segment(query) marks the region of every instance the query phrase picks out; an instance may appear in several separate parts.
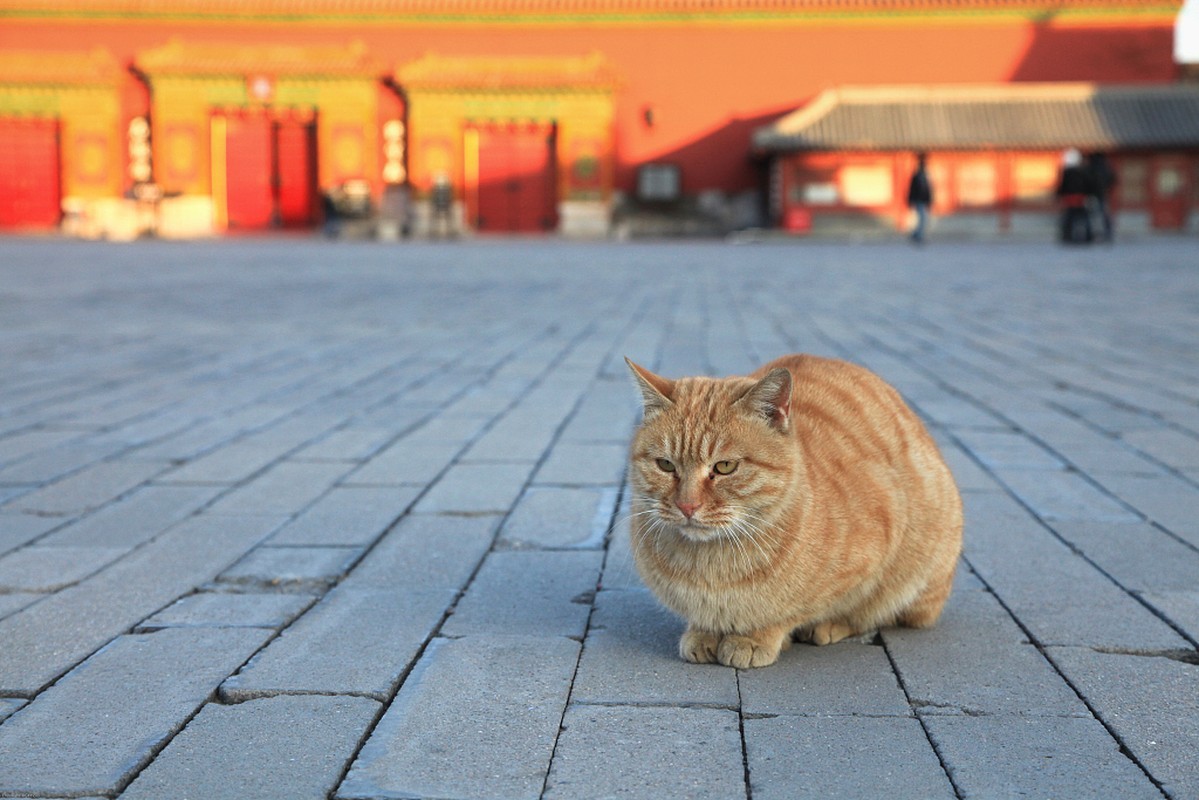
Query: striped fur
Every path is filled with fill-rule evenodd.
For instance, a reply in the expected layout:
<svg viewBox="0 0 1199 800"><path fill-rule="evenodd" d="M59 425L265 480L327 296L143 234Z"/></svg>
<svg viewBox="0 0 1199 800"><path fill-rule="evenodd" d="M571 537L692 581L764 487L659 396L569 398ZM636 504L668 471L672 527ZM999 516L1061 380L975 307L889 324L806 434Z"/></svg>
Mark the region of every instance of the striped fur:
<svg viewBox="0 0 1199 800"><path fill-rule="evenodd" d="M695 662L718 662L741 668L769 665L795 637L823 645L893 624L924 628L935 623L949 594L961 546L962 512L957 486L926 429L893 388L866 369L844 362L793 354L770 363L749 377L663 379L629 362L645 400L645 418L631 443L629 475L633 492L631 542L637 569L659 599L689 623L679 645L682 657Z"/></svg>

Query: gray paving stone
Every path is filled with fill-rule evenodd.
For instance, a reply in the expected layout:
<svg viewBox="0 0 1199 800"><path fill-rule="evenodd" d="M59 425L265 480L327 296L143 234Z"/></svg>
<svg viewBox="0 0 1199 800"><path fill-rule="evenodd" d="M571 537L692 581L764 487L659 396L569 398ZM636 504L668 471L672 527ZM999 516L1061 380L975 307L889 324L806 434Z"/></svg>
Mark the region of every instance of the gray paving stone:
<svg viewBox="0 0 1199 800"><path fill-rule="evenodd" d="M474 636L456 640L435 640L363 747L336 796L342 798L477 797L540 798L581 646L574 641L553 637Z"/></svg>
<svg viewBox="0 0 1199 800"><path fill-rule="evenodd" d="M1127 446L1114 446L1110 443L1085 445L1072 445L1062 449L1062 454L1074 468L1087 475L1094 477L1111 474L1150 475L1162 474L1162 470L1143 455Z"/></svg>
<svg viewBox="0 0 1199 800"><path fill-rule="evenodd" d="M634 421L640 410L640 399L627 374L627 369L621 359L620 365L621 373L613 380L609 379L596 381L588 389L571 419L562 431L561 440L571 442L613 442L627 444L631 437Z"/></svg>
<svg viewBox="0 0 1199 800"><path fill-rule="evenodd" d="M0 513L0 555L25 545L64 523L64 519L43 517L30 514L8 513Z"/></svg>
<svg viewBox="0 0 1199 800"><path fill-rule="evenodd" d="M983 430L994 430L1005 427L1005 423L993 414L961 398L942 396L922 398L913 404L916 410L935 425L951 428L973 428Z"/></svg>
<svg viewBox="0 0 1199 800"><path fill-rule="evenodd" d="M1023 634L990 593L981 590L959 588L953 593L936 628L921 630L885 628L882 635L907 692L917 710L925 713L976 714L1007 714L1029 716L1085 716L1088 710L1036 648L1026 642Z"/></svg>
<svg viewBox="0 0 1199 800"><path fill-rule="evenodd" d="M320 589L335 582L348 572L349 568L361 555L362 547L346 547L264 546L255 548L218 577L219 582L233 585Z"/></svg>
<svg viewBox="0 0 1199 800"><path fill-rule="evenodd" d="M378 544L343 582L281 635L250 664L221 688L230 700L289 692L353 692L386 699L485 555L491 542L496 519L484 517L466 518L418 515L405 518ZM347 663L346 653L356 654Z"/></svg>
<svg viewBox="0 0 1199 800"><path fill-rule="evenodd" d="M425 421L404 436L404 441L412 444L435 443L457 443L463 446L477 437L489 419L485 417L440 414Z"/></svg>
<svg viewBox="0 0 1199 800"><path fill-rule="evenodd" d="M964 797L1034 797L1161 798L1161 794L1131 760L1120 753L1119 746L1095 719L1087 717L1072 718L1001 716L933 716L924 716L924 721L953 781Z"/></svg>
<svg viewBox="0 0 1199 800"><path fill-rule="evenodd" d="M370 551L343 582L342 586L385 590L458 592L463 588L491 546L499 519L496 515L467 517L416 514L404 518Z"/></svg>
<svg viewBox="0 0 1199 800"><path fill-rule="evenodd" d="M616 798L708 798L722 800L746 796L738 715L722 709L688 708L598 707L572 704L563 721L563 728L544 796L549 800Z"/></svg>
<svg viewBox="0 0 1199 800"><path fill-rule="evenodd" d="M382 401L374 404L356 416L355 420L351 423L351 427L363 427L390 431L393 439L404 436L432 414L443 408L442 404L427 402L416 403L405 399L405 392L394 396L390 396ZM436 369L444 369L440 364Z"/></svg>
<svg viewBox="0 0 1199 800"><path fill-rule="evenodd" d="M0 621L0 640L22 642L21 647L0 648L0 694L29 696L118 635L126 631L151 614L212 579L230 563L280 525L280 519L268 517L215 517L204 515L187 520L105 570Z"/></svg>
<svg viewBox="0 0 1199 800"><path fill-rule="evenodd" d="M335 588L287 629L238 673L221 685L222 696L233 702L285 693L329 694L356 694L382 700L387 699L442 619L454 596L447 592L355 589L341 586Z"/></svg>
<svg viewBox="0 0 1199 800"><path fill-rule="evenodd" d="M462 457L465 462L500 462L537 461L550 445L553 439L556 420L528 412L520 413L511 412L471 444Z"/></svg>
<svg viewBox="0 0 1199 800"><path fill-rule="evenodd" d="M1199 550L1199 490L1179 477L1166 476L1103 475L1096 477L1104 487L1143 514L1150 520L1159 524Z"/></svg>
<svg viewBox="0 0 1199 800"><path fill-rule="evenodd" d="M954 442L940 444L941 453L952 472L960 491L983 490L998 490L1000 486L996 478L977 464L972 457Z"/></svg>
<svg viewBox="0 0 1199 800"><path fill-rule="evenodd" d="M0 594L0 618L8 616L20 610L45 597L44 594L21 592L8 593Z"/></svg>
<svg viewBox="0 0 1199 800"><path fill-rule="evenodd" d="M153 756L155 750L171 737L206 699L222 679L259 647L270 633L251 629L174 629L153 634L119 637L0 726L0 793L62 796L114 793Z"/></svg>
<svg viewBox="0 0 1199 800"><path fill-rule="evenodd" d="M169 484L186 483L233 485L240 483L282 458L287 450L278 446L268 446L252 442L234 442L211 451L161 476L159 482Z"/></svg>
<svg viewBox="0 0 1199 800"><path fill-rule="evenodd" d="M20 484L34 486L45 484L83 470L93 464L121 452L124 446L114 445L99 445L86 441L43 451L11 464L0 470L0 485L9 484Z"/></svg>
<svg viewBox="0 0 1199 800"><path fill-rule="evenodd" d="M629 522L630 516L629 499L626 493L611 529L604 570L601 580L601 586L605 589L646 589L645 584L637 572L631 549L629 534Z"/></svg>
<svg viewBox="0 0 1199 800"><path fill-rule="evenodd" d="M282 462L220 499L207 510L213 514L293 514L304 508L322 495L349 470L348 465L339 463L299 462Z"/></svg>
<svg viewBox="0 0 1199 800"><path fill-rule="evenodd" d="M1194 436L1174 429L1164 428L1128 431L1120 437L1126 442L1156 459L1176 469L1182 470L1191 469L1199 469L1199 440Z"/></svg>
<svg viewBox="0 0 1199 800"><path fill-rule="evenodd" d="M1174 625L1185 633L1193 641L1199 641L1199 589L1188 591L1150 592L1143 594L1144 599L1160 612Z"/></svg>
<svg viewBox="0 0 1199 800"><path fill-rule="evenodd" d="M415 506L415 510L421 512L446 513L505 513L512 507L528 478L533 465L529 463L495 463L491 464L459 464L450 468Z"/></svg>
<svg viewBox="0 0 1199 800"><path fill-rule="evenodd" d="M0 557L0 593L20 591L33 592L51 592L71 585L115 561L128 551L124 548L98 547L55 547L29 546Z"/></svg>
<svg viewBox="0 0 1199 800"><path fill-rule="evenodd" d="M84 512L102 505L148 481L163 471L163 466L155 463L124 461L98 463L10 502L8 506L14 506L16 510L63 516Z"/></svg>
<svg viewBox="0 0 1199 800"><path fill-rule="evenodd" d="M572 695L573 703L705 705L736 708L739 703L736 671L719 665L687 663L679 657L677 647L684 625L660 607L648 591L602 591L598 595Z"/></svg>
<svg viewBox="0 0 1199 800"><path fill-rule="evenodd" d="M182 598L140 624L137 629L145 631L174 627L247 627L280 628L288 624L314 602L313 596L300 594L282 594L201 592Z"/></svg>
<svg viewBox="0 0 1199 800"><path fill-rule="evenodd" d="M1139 592L1158 590L1184 590L1194 587L1199 570L1199 553L1148 523L1104 523L1073 521L1054 521L1051 526L1060 535L1128 589Z"/></svg>
<svg viewBox="0 0 1199 800"><path fill-rule="evenodd" d="M10 501L24 494L27 494L36 487L30 486L4 485L0 485L0 512L3 512L3 506ZM61 524L61 520L57 521Z"/></svg>
<svg viewBox="0 0 1199 800"><path fill-rule="evenodd" d="M532 486L524 493L503 526L500 537L505 544L516 548L533 547L556 548L601 548L609 529L618 492L613 488L577 488Z"/></svg>
<svg viewBox="0 0 1199 800"><path fill-rule="evenodd" d="M287 410L266 404L254 404L186 429L178 434L134 451L130 458L144 460L169 460L173 461L190 460L216 449L247 432L264 426L286 414Z"/></svg>
<svg viewBox="0 0 1199 800"><path fill-rule="evenodd" d="M961 430L955 433L959 441L985 466L990 469L1061 470L1066 466L1060 459L1027 437L1015 431Z"/></svg>
<svg viewBox="0 0 1199 800"><path fill-rule="evenodd" d="M1006 496L996 493L970 493L965 498L968 539L966 550L971 566L978 571L1041 644L1074 644L1141 649L1184 647L1186 643L1126 591L1076 555Z"/></svg>
<svg viewBox="0 0 1199 800"><path fill-rule="evenodd" d="M1199 797L1199 763L1194 756L1199 750L1199 656L1194 649L1177 654L1190 659L1190 663L1163 656L1145 656L1098 652L1087 648L1051 648L1048 654L1086 698L1098 715L1172 798ZM1108 796L1121 796L1117 791Z"/></svg>
<svg viewBox="0 0 1199 800"><path fill-rule="evenodd" d="M5 466L37 452L52 449L65 442L80 438L79 432L72 430L51 430L41 429L26 431L0 439L0 466Z"/></svg>
<svg viewBox="0 0 1199 800"><path fill-rule="evenodd" d="M1139 516L1099 489L1077 473L1062 471L1032 470L1005 470L998 470L998 477L1040 518L1046 520L1088 520L1117 522L1124 521L1134 522L1140 520Z"/></svg>
<svg viewBox="0 0 1199 800"><path fill-rule="evenodd" d="M352 425L333 432L291 454L291 460L338 461L363 461L371 457L394 439L396 435L394 429Z"/></svg>
<svg viewBox="0 0 1199 800"><path fill-rule="evenodd" d="M807 644L796 644L782 654L776 664L766 669L743 670L739 676L741 710L746 714L829 716L844 715L889 716L912 716L912 711L900 686L883 647L853 642L843 642L836 646L818 647Z"/></svg>
<svg viewBox="0 0 1199 800"><path fill-rule="evenodd" d="M598 485L618 485L623 479L628 460L628 445L616 443L592 443L560 442L551 449L548 457L534 476L534 484L575 486Z"/></svg>
<svg viewBox="0 0 1199 800"><path fill-rule="evenodd" d="M15 698L0 698L0 723L25 705L27 701Z"/></svg>
<svg viewBox="0 0 1199 800"><path fill-rule="evenodd" d="M441 634L450 637L489 633L511 635L551 635L582 639L591 610L602 561L602 553L594 551L502 551L489 554L469 588L442 629Z"/></svg>
<svg viewBox="0 0 1199 800"><path fill-rule="evenodd" d="M758 800L778 800L869 797L956 798L955 792L919 721L913 718L829 717L782 717L761 719L749 718L744 721L747 764L753 799ZM886 754L880 758L877 742L886 742ZM743 672L742 679L756 672Z"/></svg>
<svg viewBox="0 0 1199 800"><path fill-rule="evenodd" d="M356 697L291 696L258 699L234 706L208 704L120 796L126 800L186 800L193 797L208 800L276 800L282 796L292 800L324 800L339 782L344 766L381 707L377 701Z"/></svg>
<svg viewBox="0 0 1199 800"><path fill-rule="evenodd" d="M375 487L337 486L297 518L272 536L270 543L276 545L366 546L372 543L410 507L420 490L413 486L379 488Z"/></svg>
<svg viewBox="0 0 1199 800"><path fill-rule="evenodd" d="M403 439L376 455L344 479L345 485L388 486L398 486L407 484L424 486L444 470L464 447L460 442L413 442Z"/></svg>
<svg viewBox="0 0 1199 800"><path fill-rule="evenodd" d="M50 546L136 547L194 513L213 499L222 488L215 487L171 486L149 485L141 488L125 499L107 506L53 533L38 543Z"/></svg>

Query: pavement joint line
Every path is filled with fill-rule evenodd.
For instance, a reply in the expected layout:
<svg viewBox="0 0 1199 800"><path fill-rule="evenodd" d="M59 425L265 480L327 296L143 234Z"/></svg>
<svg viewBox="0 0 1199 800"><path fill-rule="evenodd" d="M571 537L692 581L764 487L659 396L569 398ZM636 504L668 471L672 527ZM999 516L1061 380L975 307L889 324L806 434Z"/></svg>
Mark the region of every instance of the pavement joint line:
<svg viewBox="0 0 1199 800"><path fill-rule="evenodd" d="M912 695L892 652L883 637L881 644L892 673L907 703L912 715L918 722L925 738L949 784L956 797L960 800L966 796L963 789L955 779L949 762L945 756L920 713L920 705L913 700Z"/></svg>
<svg viewBox="0 0 1199 800"><path fill-rule="evenodd" d="M237 484L231 485L226 491L219 493L194 511L187 517L169 526L157 535L139 544L133 548L121 558L127 557L133 553L147 546L165 533L180 525L184 524L186 520L199 515L222 499L253 480L255 476L250 476ZM435 483L437 479L435 479L426 484L422 492L405 507L389 525L385 527L383 531L370 546L364 548L362 553L352 564L347 567L346 574L352 572L353 568L365 558L374 547L377 544L407 515L423 495L428 492ZM68 667L62 674L26 698L31 701L56 683L89 658L91 653ZM246 664L254 657L282 635L290 625L290 624L280 628L270 637L263 643L262 647L248 658ZM317 603L342 580L340 575L336 580L325 585L325 590L317 595L314 600L313 605ZM323 397L312 401L312 403L302 406L293 413L275 421L277 422L298 414L311 405L322 401ZM175 602L178 598L155 610L145 617L142 622L151 618L155 615L163 611ZM286 454L285 454L254 474L257 475L268 470L274 465L286 459ZM304 510L317 502L319 497L303 508L293 514L289 519L293 519L299 516ZM280 526L267 533L259 543L266 540L284 525L287 525L285 520ZM139 622L124 633L129 634L135 632L143 624ZM38 537L35 541L31 542L26 545L33 544L49 535L54 531L50 531ZM459 391L458 396L466 392L476 384L472 383ZM46 594L44 597L29 605L30 607L52 596L52 594ZM219 696L223 694L223 690L219 686L214 692L214 696ZM450 463L439 473L438 477L450 469L453 462ZM467 443L457 452L461 453L470 445ZM287 452L293 452L306 445L300 445ZM83 577L75 583L81 582L92 575ZM515 358L516 348L511 352L511 357ZM149 632L160 630L159 628L150 628ZM465 353L457 360L461 360L465 358ZM91 574L93 575L98 574L102 569ZM399 436L395 437L397 441L403 434ZM164 745L169 744L169 739ZM486 380L482 377L480 381ZM293 624L297 620L292 620ZM500 369L497 365L496 369ZM411 430L410 426L407 430ZM299 619L298 615L295 619Z"/></svg>
<svg viewBox="0 0 1199 800"><path fill-rule="evenodd" d="M492 533L492 544L475 565L473 569L442 613L441 618L426 637L385 698L380 698L380 706L371 722L366 728L333 784L334 788L330 796L336 796L339 787L343 784L359 755L413 672L420 664L431 642L442 637L440 633L482 568L488 555L492 552L504 523L532 480L536 472L534 467L508 510L499 517ZM549 375L583 339L588 331L595 327L593 322L566 345L550 363L525 389L521 396L511 402L458 451L459 455L464 452L497 424ZM571 412L564 417L537 463L543 463L561 433L582 402L582 393ZM435 486L439 479L458 462L456 456L439 474L438 478L429 482L410 507L415 507L416 503ZM549 768L545 773L548 780ZM558 740L555 735L555 749Z"/></svg>
<svg viewBox="0 0 1199 800"><path fill-rule="evenodd" d="M736 669L734 673L737 695L737 706L736 710L738 723L738 735L740 743L743 774L743 781L746 800L753 800L753 788L748 743L745 730L746 716L744 710L744 700L742 692L741 679L742 670Z"/></svg>
<svg viewBox="0 0 1199 800"><path fill-rule="evenodd" d="M1008 496L1028 512L1042 528L1127 595L1164 623L1182 638L1199 649L1199 641L1144 598L1141 593L1132 591L1060 533L1030 505L1014 491L1009 482L984 463L956 432L946 430L946 434L973 463L1002 487ZM1110 491L1084 470L1077 467L1070 458L1035 433L1022 427L1014 420L980 402L979 406L1004 421L1023 436L1036 443L1065 464L1069 465L1090 485L1103 495L1148 522L1153 523L1144 513ZM922 373L941 388L948 388L943 379L880 340L875 340L874 344L909 364L913 368ZM1192 550L1197 550L1194 545L1160 525L1154 525L1174 540Z"/></svg>
<svg viewBox="0 0 1199 800"><path fill-rule="evenodd" d="M1199 650L1199 642L1180 625L1171 620L1144 598L1142 593L1130 589L1059 532L1031 506L1013 490L1009 483L983 463L970 448L965 446L956 433L948 433L950 437L967 456L1002 488L1007 496L1027 512L1034 521L1054 539L1069 549L1073 554L1091 567L1098 573L1164 623L1182 638ZM1122 500L1096 485L1106 496L1123 504ZM1133 507L1124 505L1141 516L1142 521L1152 522ZM1042 443L1055 457L1066 458ZM1160 526L1156 526L1175 539L1179 538ZM1038 643L1042 648L1050 643ZM1194 549L1188 542L1180 542ZM982 576L975 572L981 581ZM1015 617L1009 609L1009 614ZM1031 438L1031 434L1024 433Z"/></svg>
<svg viewBox="0 0 1199 800"><path fill-rule="evenodd" d="M1071 409L1050 402L1049 406L1075 419L1093 431L1119 443L1168 474L1199 489L1199 479L1193 478L1185 472L1161 460L1152 454L1124 440L1097 426L1090 420ZM1174 432L1195 440L1195 447L1199 450L1199 436L1195 432L1169 420L1157 418L1161 426ZM1161 529L1189 548L1199 551L1195 545L1163 528Z"/></svg>
<svg viewBox="0 0 1199 800"><path fill-rule="evenodd" d="M1099 722L1118 747L1121 753L1138 768L1163 796L1168 796L1161 781L1155 777L1143 762L1136 755L1114 728L1099 712L1095 706L1052 658L1043 645L1037 639L1029 628L1015 613L984 577L971 565L971 571L1026 636L1028 641L1084 705L1093 719ZM963 555L963 559L969 564L968 559Z"/></svg>
<svg viewBox="0 0 1199 800"><path fill-rule="evenodd" d="M555 734L549 760L539 796L544 797L549 787L549 780L558 752L558 746L565 728L566 714L573 705L587 705L581 702L577 703L573 700L575 685L586 647L587 638L590 632L595 612L595 601L601 589L609 555L608 540L620 508L623 493L627 483L627 476L622 481L612 508L609 528L604 537L603 547L604 553L591 595L588 611L581 635L577 639L580 645L572 670L565 700L559 720L558 729ZM577 405L570 415L577 413Z"/></svg>

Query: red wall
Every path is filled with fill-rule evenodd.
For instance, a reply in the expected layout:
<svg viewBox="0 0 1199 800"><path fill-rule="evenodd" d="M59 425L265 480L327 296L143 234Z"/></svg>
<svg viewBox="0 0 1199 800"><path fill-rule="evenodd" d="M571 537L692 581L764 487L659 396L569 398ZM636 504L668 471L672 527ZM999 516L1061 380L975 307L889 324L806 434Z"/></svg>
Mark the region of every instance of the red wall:
<svg viewBox="0 0 1199 800"><path fill-rule="evenodd" d="M747 159L752 130L799 106L826 87L851 84L1041 81L1162 82L1173 80L1172 22L1038 23L1012 18L978 19L962 23L915 19L881 20L876 22L688 24L682 22L562 27L557 25L439 26L280 24L220 22L173 25L132 22L47 23L7 20L0 28L0 48L90 49L102 45L127 62L138 51L177 37L206 41L337 43L361 40L382 60L399 65L433 52L443 55L532 55L577 56L596 51L603 53L622 80L617 103L617 187L630 190L637 164L657 159L681 162L685 193L713 187L733 191L755 187L757 178ZM645 109L652 109L653 125L645 123Z"/></svg>

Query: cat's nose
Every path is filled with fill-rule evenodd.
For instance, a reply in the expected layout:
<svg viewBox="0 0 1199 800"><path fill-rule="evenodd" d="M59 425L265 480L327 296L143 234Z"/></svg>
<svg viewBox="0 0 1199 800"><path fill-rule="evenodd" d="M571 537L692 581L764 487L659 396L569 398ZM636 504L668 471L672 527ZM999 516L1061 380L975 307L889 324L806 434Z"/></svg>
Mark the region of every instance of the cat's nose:
<svg viewBox="0 0 1199 800"><path fill-rule="evenodd" d="M676 505L687 519L691 519L696 511L698 510L701 504L697 502L690 502L676 501Z"/></svg>

